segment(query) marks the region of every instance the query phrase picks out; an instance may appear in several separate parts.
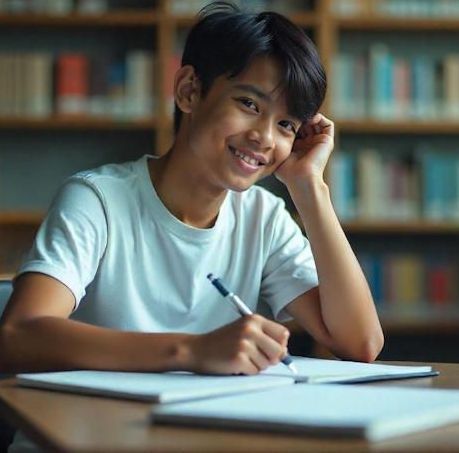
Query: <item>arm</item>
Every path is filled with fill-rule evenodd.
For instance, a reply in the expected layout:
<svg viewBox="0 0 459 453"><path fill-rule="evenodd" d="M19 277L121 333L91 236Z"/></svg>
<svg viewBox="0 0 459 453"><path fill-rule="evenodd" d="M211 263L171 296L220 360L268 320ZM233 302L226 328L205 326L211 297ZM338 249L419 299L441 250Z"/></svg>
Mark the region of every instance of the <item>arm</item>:
<svg viewBox="0 0 459 453"><path fill-rule="evenodd" d="M313 252L319 279L319 287L300 296L289 305L287 311L320 342L340 357L356 360L373 361L379 353L383 344L383 335L368 285L358 262L340 225L333 208L328 187L323 179L323 171L333 148L334 124L321 114L317 114L309 123L302 128L303 137L296 140L291 154L279 169L276 174L286 185L300 215Z"/></svg>
<svg viewBox="0 0 459 453"><path fill-rule="evenodd" d="M144 333L119 331L95 326L68 319L75 303L74 295L66 286L53 278L37 273L27 273L18 278L14 291L2 318L0 326L0 372L14 373L28 371L83 369L139 371L157 371L186 370L199 372L228 374L233 373L254 374L269 365L276 363L285 355L288 336L288 331L282 326L255 315L243 318L218 330L202 335L195 335L172 333Z"/></svg>

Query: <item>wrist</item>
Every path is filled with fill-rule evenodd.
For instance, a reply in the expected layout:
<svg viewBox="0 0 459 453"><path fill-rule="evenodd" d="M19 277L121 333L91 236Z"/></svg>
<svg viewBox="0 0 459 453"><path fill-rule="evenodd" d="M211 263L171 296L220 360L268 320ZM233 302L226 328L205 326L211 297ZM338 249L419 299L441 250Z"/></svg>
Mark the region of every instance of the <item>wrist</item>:
<svg viewBox="0 0 459 453"><path fill-rule="evenodd" d="M298 202L303 203L306 201L310 202L314 200L317 200L325 196L329 196L329 187L325 182L322 175L312 175L288 186L288 190L291 197L295 204Z"/></svg>
<svg viewBox="0 0 459 453"><path fill-rule="evenodd" d="M193 352L193 345L198 335L190 334L178 334L172 348L170 356L170 363L168 368L171 370L182 371L193 371L196 366L195 361L195 356Z"/></svg>

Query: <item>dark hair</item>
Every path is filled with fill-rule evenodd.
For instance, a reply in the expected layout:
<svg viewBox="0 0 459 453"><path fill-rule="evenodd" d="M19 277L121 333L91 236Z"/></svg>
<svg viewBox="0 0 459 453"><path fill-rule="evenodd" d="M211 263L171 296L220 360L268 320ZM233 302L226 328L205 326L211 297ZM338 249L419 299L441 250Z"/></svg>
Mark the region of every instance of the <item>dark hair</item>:
<svg viewBox="0 0 459 453"><path fill-rule="evenodd" d="M202 9L198 15L199 20L192 28L187 38L182 59L182 65L192 65L201 83L202 96L206 95L216 77L227 74L229 79L241 73L252 61L255 57L265 55L272 56L280 62L284 73L282 79L286 91L288 112L302 121L309 119L319 110L325 96L327 84L325 72L314 44L304 31L285 17L275 12L250 13L242 11L231 3L218 1L210 4ZM181 120L181 112L176 104L174 115L174 129L177 133Z"/></svg>

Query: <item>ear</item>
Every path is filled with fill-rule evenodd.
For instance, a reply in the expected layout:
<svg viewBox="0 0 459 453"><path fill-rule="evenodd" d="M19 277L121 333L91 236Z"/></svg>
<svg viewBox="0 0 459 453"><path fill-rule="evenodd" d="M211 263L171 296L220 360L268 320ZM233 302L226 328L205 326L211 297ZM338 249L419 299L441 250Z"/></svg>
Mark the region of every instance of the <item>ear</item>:
<svg viewBox="0 0 459 453"><path fill-rule="evenodd" d="M190 65L187 65L180 68L177 72L175 76L174 90L175 102L182 112L186 113L190 113L200 97L200 82L195 72L194 67Z"/></svg>

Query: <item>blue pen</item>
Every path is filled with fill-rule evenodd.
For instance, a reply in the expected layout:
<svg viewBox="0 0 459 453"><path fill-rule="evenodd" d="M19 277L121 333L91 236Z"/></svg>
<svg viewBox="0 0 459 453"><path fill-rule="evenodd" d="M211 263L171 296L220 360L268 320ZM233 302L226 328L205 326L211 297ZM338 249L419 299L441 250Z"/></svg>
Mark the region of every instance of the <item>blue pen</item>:
<svg viewBox="0 0 459 453"><path fill-rule="evenodd" d="M242 316L248 315L252 315L253 313L241 299L235 294L229 291L223 284L219 278L216 277L215 278L211 272L207 277L224 298L228 298L233 304L240 314ZM294 364L291 356L288 354L280 361L288 367L293 374L299 374Z"/></svg>

